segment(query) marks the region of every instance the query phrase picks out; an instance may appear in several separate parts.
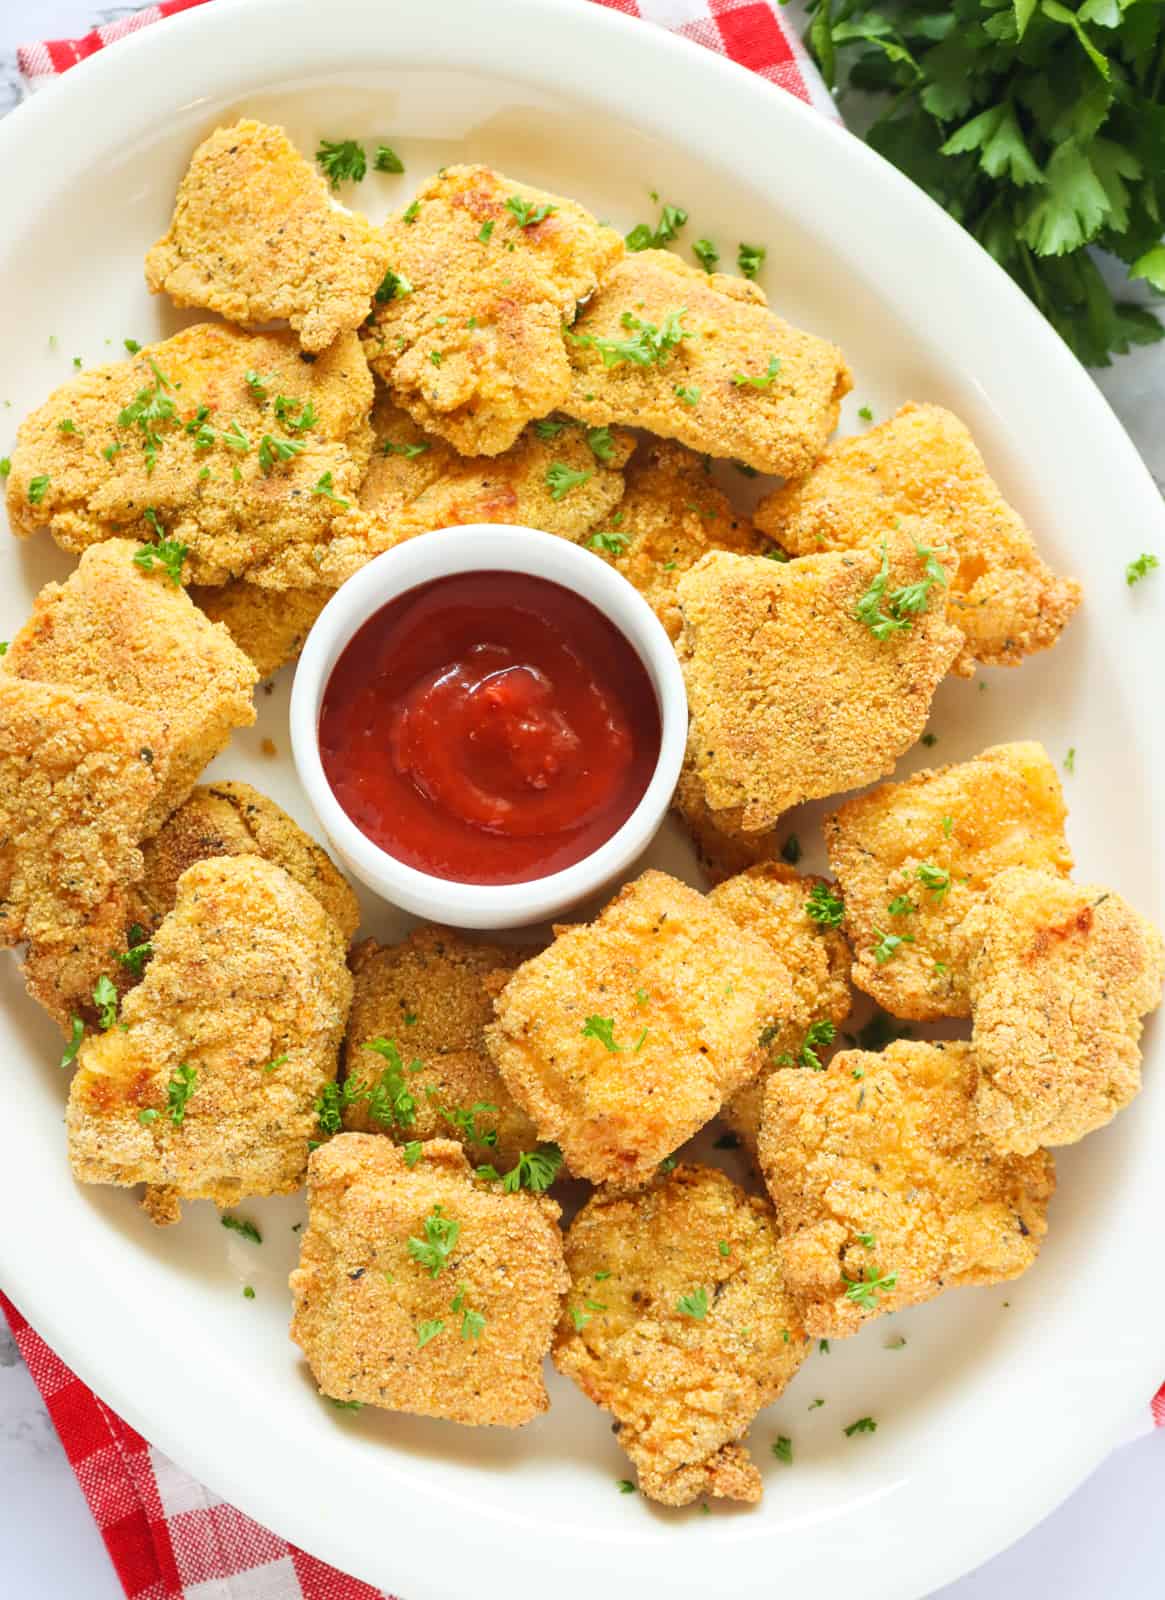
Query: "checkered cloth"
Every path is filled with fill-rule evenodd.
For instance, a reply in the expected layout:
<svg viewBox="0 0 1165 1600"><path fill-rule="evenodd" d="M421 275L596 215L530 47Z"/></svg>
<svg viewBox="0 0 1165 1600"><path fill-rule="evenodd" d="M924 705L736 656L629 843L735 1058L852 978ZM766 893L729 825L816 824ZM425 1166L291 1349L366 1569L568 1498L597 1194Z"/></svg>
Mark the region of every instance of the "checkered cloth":
<svg viewBox="0 0 1165 1600"><path fill-rule="evenodd" d="M347 1576L282 1540L214 1495L149 1444L91 1392L48 1347L2 1293L0 1305L29 1370L39 1388L129 1600L253 1600L393 1600L367 1584ZM790 25L768 0L592 0L595 4L661 25L744 66L836 120L834 103ZM35 91L116 40L209 0L161 0L79 38L24 45L18 51L18 65L27 90ZM1152 1402L1153 1421L1165 1427L1165 1384Z"/></svg>

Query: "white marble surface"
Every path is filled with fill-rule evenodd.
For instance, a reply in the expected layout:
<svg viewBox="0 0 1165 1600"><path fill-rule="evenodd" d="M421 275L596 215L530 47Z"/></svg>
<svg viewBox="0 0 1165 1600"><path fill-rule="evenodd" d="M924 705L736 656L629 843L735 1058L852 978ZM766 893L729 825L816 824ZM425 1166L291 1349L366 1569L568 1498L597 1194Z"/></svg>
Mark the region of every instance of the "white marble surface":
<svg viewBox="0 0 1165 1600"><path fill-rule="evenodd" d="M1118 1594L1121 1600L1160 1600L1165 1584L1165 1428L1119 1449L1061 1509L1006 1553L942 1592L941 1600L1028 1600L1031 1595L1057 1594L1059 1600L1093 1600ZM19 1600L119 1600L122 1592L38 1393L0 1319L0 1595ZM1097 379L1165 489L1165 429L1161 425L1165 388L1164 343L1121 359ZM13 47L26 38L70 36L136 7L96 7L81 0L0 0L0 114L16 99ZM1038 1471L1038 1444L1033 1442L1033 1471Z"/></svg>

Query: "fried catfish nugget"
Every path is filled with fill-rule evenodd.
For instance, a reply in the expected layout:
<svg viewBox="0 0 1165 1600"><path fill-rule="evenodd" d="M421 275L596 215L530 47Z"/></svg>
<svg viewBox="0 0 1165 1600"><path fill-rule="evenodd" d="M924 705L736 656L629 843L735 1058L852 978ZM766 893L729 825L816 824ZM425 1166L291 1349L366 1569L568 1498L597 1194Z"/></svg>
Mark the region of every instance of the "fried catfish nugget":
<svg viewBox="0 0 1165 1600"><path fill-rule="evenodd" d="M311 1140L316 1134L315 1100L333 1078L352 989L342 934L317 900L279 867L254 855L199 861L180 878L176 905L157 931L144 977L122 1002L119 1024L82 1044L67 1110L68 1151L74 1175L82 1182L148 1186L143 1204L158 1223L178 1220L181 1199L209 1198L226 1207L247 1196L291 1192L303 1182Z"/></svg>
<svg viewBox="0 0 1165 1600"><path fill-rule="evenodd" d="M548 1352L562 1294L568 1287L556 1203L544 1197L473 1183L462 1147L449 1140L432 1140L412 1168L391 1140L349 1132L331 1140L312 1155L308 1173L309 1222L302 1239L300 1261L289 1280L295 1303L290 1337L302 1348L321 1391L335 1401L360 1403L472 1425L521 1426L549 1407L541 1366Z"/></svg>
<svg viewBox="0 0 1165 1600"><path fill-rule="evenodd" d="M1141 1018L1160 1004L1165 954L1161 933L1117 894L1099 886L1074 884L1045 872L1016 867L1000 874L967 916L965 931L969 947L969 984L975 1056L981 1071L975 1105L983 1131L998 1149L1025 1154L1044 1144L1071 1144L1110 1121L1139 1092Z"/></svg>
<svg viewBox="0 0 1165 1600"><path fill-rule="evenodd" d="M824 1071L779 1070L768 1080L759 1143L761 1167L776 1210L786 1282L812 1337L845 1337L874 1317L934 1297L946 1288L1003 1281L1019 1275L1035 1261L1054 1184L1053 1158L1043 1149L1024 1155L1003 1155L986 1139L975 1115L976 1057L966 1043L894 1042L880 1053L841 1051Z"/></svg>
<svg viewBox="0 0 1165 1600"><path fill-rule="evenodd" d="M239 650L226 631L209 621L171 579L156 567L147 571L137 562L142 548L129 540L115 539L86 550L77 568L63 584L49 583L37 595L29 620L11 642L4 667L19 677L104 693L157 715L167 735L166 752L154 752L154 763L163 781L161 805L166 812L185 800L202 769L228 745L232 730L255 722L251 693L257 676L253 663Z"/></svg>
<svg viewBox="0 0 1165 1600"><path fill-rule="evenodd" d="M204 307L236 323L257 324L286 319L307 351L318 352L363 323L388 266L388 240L362 216L333 206L325 180L296 149L282 129L245 118L229 127L219 127L197 148L179 188L169 229L145 256L146 282L153 293L166 292L177 306Z"/></svg>
<svg viewBox="0 0 1165 1600"><path fill-rule="evenodd" d="M970 761L920 772L903 783L885 785L845 803L824 824L829 858L845 901L845 929L855 952L853 981L894 1016L920 1020L971 1015L965 919L999 873L1017 865L1066 877L1073 861L1065 836L1066 809L1057 771L1040 743L1019 742L989 748Z"/></svg>
<svg viewBox="0 0 1165 1600"><path fill-rule="evenodd" d="M744 928L760 937L783 964L792 982L793 1005L762 1037L767 1061L758 1077L736 1094L722 1110L722 1116L755 1153L766 1082L772 1071L795 1065L813 1067L851 1009L849 948L836 923L831 886L821 877L803 876L779 861L756 866L719 884L709 895L708 900Z"/></svg>
<svg viewBox="0 0 1165 1600"><path fill-rule="evenodd" d="M555 1338L554 1363L596 1403L612 1413L620 1444L637 1467L641 1491L655 1501L679 1507L706 1495L753 1503L761 1499L762 1479L742 1440L756 1413L779 1395L802 1362L806 1348L797 1310L785 1290L773 1217L762 1200L749 1197L717 1169L684 1164L634 1197L594 1196L577 1216L565 1239L571 1286Z"/></svg>
<svg viewBox="0 0 1165 1600"><path fill-rule="evenodd" d="M509 1169L539 1142L533 1124L513 1099L486 1049L483 1033L493 1014L492 989L486 983L515 969L529 951L468 939L449 929L424 925L397 946L383 947L368 939L352 955L355 991L344 1055L347 1084L368 1083L374 1092L352 1098L344 1111L345 1128L388 1134L399 1142L444 1138L461 1142L473 1163ZM384 1058L391 1076L396 1059L420 1070L407 1071L402 1081L408 1097L402 1100L390 1078L385 1095L375 1093L377 1081L383 1081Z"/></svg>
<svg viewBox="0 0 1165 1600"><path fill-rule="evenodd" d="M932 525L940 542L958 554L959 569L948 594L948 617L967 637L954 671L970 676L976 662L999 666L1014 666L1030 653L1052 646L1082 599L1077 581L1058 577L1045 565L1023 520L1002 496L967 428L957 417L940 406L907 404L885 423L831 445L806 479L779 488L756 508L757 525L794 555L877 546L898 517L920 515Z"/></svg>
<svg viewBox="0 0 1165 1600"><path fill-rule="evenodd" d="M449 440L464 455L496 455L512 446L527 423L552 412L566 398L571 378L562 329L623 254L623 239L572 201L513 181L483 166L451 166L428 181L407 208L384 225L396 283L394 297L377 305L365 339L370 365L392 389L397 400L424 428Z"/></svg>
<svg viewBox="0 0 1165 1600"><path fill-rule="evenodd" d="M744 554L762 554L769 543L731 505L727 498L711 481L701 458L680 445L652 440L641 445L626 472L626 490L613 515L585 542L611 562L646 598L674 641L682 625L675 591L679 578L710 550L722 549Z"/></svg>
<svg viewBox="0 0 1165 1600"><path fill-rule="evenodd" d="M802 801L831 795L886 775L923 731L933 693L959 650L963 636L945 620L941 601L928 603L886 637L880 637L859 617L858 604L874 590L885 598L913 586L926 591L925 562L904 527L883 552L829 553L784 564L719 552L707 556L679 581L678 592L684 627L677 649L686 679L690 710L688 761L716 820L747 832L770 829L783 812Z"/></svg>
<svg viewBox="0 0 1165 1600"><path fill-rule="evenodd" d="M713 456L737 459L760 471L796 478L809 471L837 422L840 402L853 383L841 352L833 344L791 327L768 309L759 287L742 279L702 272L664 250L647 250L624 257L584 308L570 334L571 388L562 408L588 423L639 426Z"/></svg>
<svg viewBox="0 0 1165 1600"><path fill-rule="evenodd" d="M249 657L260 677L267 678L298 657L308 633L334 591L330 586L295 587L272 591L241 580L216 588L191 586L188 592L194 602L211 620L224 626L237 646Z"/></svg>
<svg viewBox="0 0 1165 1600"><path fill-rule="evenodd" d="M188 799L167 820L158 833L142 844L143 873L133 892L140 919L148 930L156 927L175 905L181 876L196 862L218 857L259 856L276 865L310 892L334 921L346 941L352 940L361 916L355 894L326 851L272 800L245 782L229 781L196 787Z"/></svg>
<svg viewBox="0 0 1165 1600"><path fill-rule="evenodd" d="M739 824L739 812L735 816L727 811L713 812L706 801L690 750L686 756L671 804L672 809L686 827L701 867L713 885L756 865L777 859L781 842L773 829L747 832Z"/></svg>
<svg viewBox="0 0 1165 1600"><path fill-rule="evenodd" d="M21 423L6 489L12 531L24 536L46 527L60 546L77 553L118 533L185 546L182 579L217 586L243 575L275 589L318 584L317 568L339 511L355 500L371 449L372 378L355 334L341 335L328 350L305 357L292 334L250 334L219 324L197 324L125 360L82 372Z"/></svg>
<svg viewBox="0 0 1165 1600"><path fill-rule="evenodd" d="M519 967L496 1001L496 1023L486 1030L487 1046L513 1096L532 1118L540 1138L559 1143L572 1174L634 1187L649 1182L658 1164L716 1114L720 1104L753 1077L762 1063L758 1039L775 1017L787 1014L792 1004L790 980L780 960L764 943L693 889L661 872L649 870L621 890L592 924L559 928L553 945Z"/></svg>

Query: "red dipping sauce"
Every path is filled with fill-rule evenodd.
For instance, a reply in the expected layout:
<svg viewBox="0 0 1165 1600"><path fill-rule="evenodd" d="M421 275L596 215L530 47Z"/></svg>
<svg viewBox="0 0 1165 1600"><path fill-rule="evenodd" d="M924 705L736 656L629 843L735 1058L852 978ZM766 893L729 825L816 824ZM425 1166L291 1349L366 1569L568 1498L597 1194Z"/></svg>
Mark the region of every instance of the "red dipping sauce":
<svg viewBox="0 0 1165 1600"><path fill-rule="evenodd" d="M553 582L511 572L476 572L442 578L415 588L382 608L358 630L340 655L325 689L318 725L323 770L339 803L363 834L403 863L435 876L471 884L519 883L549 875L580 861L613 835L634 810L650 782L661 749L660 713L647 671L630 643L592 604Z"/></svg>

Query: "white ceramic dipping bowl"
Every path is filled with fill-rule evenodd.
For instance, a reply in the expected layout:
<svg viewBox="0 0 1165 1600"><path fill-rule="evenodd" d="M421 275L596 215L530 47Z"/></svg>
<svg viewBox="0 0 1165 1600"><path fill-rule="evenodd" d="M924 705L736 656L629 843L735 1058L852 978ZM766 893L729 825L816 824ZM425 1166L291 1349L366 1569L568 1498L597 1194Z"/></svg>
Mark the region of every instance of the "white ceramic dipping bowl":
<svg viewBox="0 0 1165 1600"><path fill-rule="evenodd" d="M471 930L516 927L549 919L611 883L642 853L662 823L679 775L687 737L687 701L682 675L670 640L645 600L614 568L585 550L559 538L524 527L476 523L438 531L407 542L374 559L337 590L310 631L296 671L290 703L290 733L295 766L311 804L337 854L352 873L383 898L417 917ZM459 573L500 571L526 574L559 584L594 605L626 638L646 668L660 711L661 743L655 770L637 807L615 833L589 855L561 871L525 882L496 885L469 884L437 877L403 863L370 840L343 810L325 775L319 748L318 723L325 690L336 661L359 628L386 604L421 585Z"/></svg>

